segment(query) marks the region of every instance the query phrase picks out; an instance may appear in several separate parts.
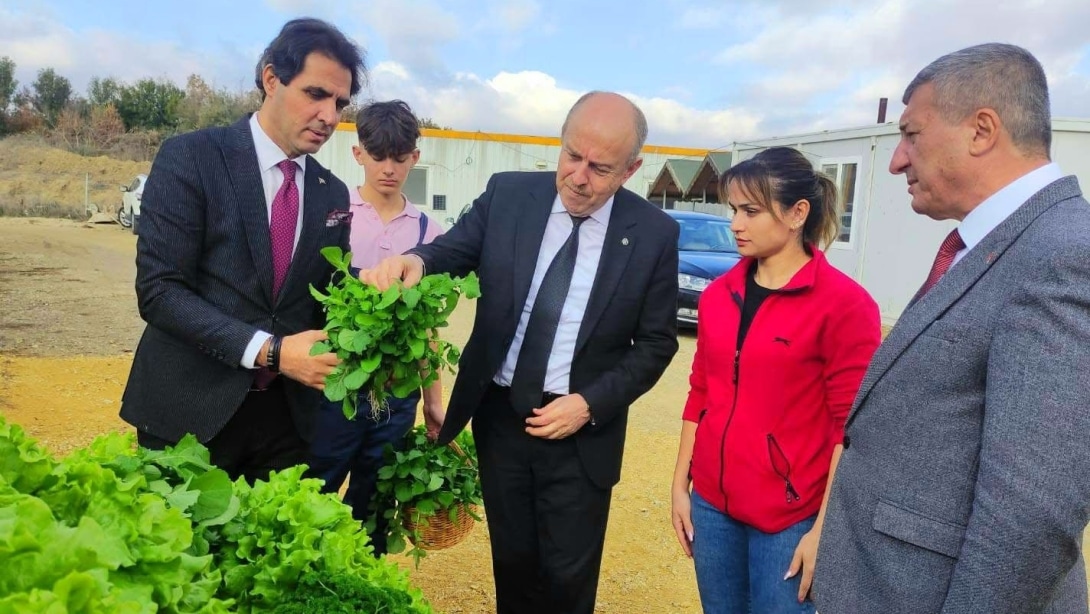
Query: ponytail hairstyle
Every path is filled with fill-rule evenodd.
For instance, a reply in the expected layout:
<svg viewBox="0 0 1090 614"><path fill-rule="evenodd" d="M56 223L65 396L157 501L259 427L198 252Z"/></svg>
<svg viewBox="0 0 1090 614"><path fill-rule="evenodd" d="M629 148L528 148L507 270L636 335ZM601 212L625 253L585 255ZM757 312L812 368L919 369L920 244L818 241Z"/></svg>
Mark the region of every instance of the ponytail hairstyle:
<svg viewBox="0 0 1090 614"><path fill-rule="evenodd" d="M839 236L840 220L838 191L833 181L825 175L816 171L802 153L795 149L786 147L772 147L726 170L719 179L718 189L721 202L727 202L728 187L733 182L759 206L767 210L778 220L801 200L806 200L811 204L800 234L804 246L817 245L825 250ZM780 211L775 210L772 203L778 203Z"/></svg>

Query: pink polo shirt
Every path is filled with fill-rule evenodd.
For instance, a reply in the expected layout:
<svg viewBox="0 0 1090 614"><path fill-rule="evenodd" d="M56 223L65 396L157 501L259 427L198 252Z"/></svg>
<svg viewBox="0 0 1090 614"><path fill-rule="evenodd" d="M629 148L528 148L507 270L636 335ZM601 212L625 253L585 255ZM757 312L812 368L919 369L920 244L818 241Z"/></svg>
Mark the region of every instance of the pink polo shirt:
<svg viewBox="0 0 1090 614"><path fill-rule="evenodd" d="M352 266L363 269L371 268L387 257L400 254L416 246L419 238L421 212L405 197L405 209L385 225L371 204L363 201L358 189L351 189L350 194L350 209L353 214L350 231L350 247L353 255ZM434 220L429 218L423 242L428 243L444 232Z"/></svg>

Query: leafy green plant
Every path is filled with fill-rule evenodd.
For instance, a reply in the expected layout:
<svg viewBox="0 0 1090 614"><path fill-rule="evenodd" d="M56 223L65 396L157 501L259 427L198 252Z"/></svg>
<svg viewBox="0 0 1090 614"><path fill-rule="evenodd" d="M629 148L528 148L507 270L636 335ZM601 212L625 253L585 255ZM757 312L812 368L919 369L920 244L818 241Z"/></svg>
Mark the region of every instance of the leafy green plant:
<svg viewBox="0 0 1090 614"><path fill-rule="evenodd" d="M441 368L453 369L461 356L458 348L438 337L438 329L445 327L461 296L472 299L481 295L475 273L458 280L446 274L425 276L414 288L404 288L399 283L382 292L364 283L350 272L351 255L334 246L323 249L321 253L338 271L324 294L311 285L311 293L326 311L328 342L317 343L310 353L335 352L342 363L326 378L325 395L330 401L341 401L344 414L351 419L356 415L357 391L364 390L376 414L386 408L390 395L405 397L414 390L433 384Z"/></svg>
<svg viewBox="0 0 1090 614"><path fill-rule="evenodd" d="M479 478L476 448L471 433L465 430L455 438L458 450L451 446L439 446L427 438L425 425L419 425L405 435L405 448L398 452L388 445L384 453L384 465L378 472L375 494L370 505L371 517L367 522L367 531L374 535L377 525L377 516L380 512L386 521L387 551L392 554L403 553L408 545L413 544L408 551L417 565L427 552L421 547L421 535L415 527L428 518L437 514L445 514L452 523L462 509L477 521L481 520L475 508L483 503ZM383 538L375 534L375 539Z"/></svg>
<svg viewBox="0 0 1090 614"><path fill-rule="evenodd" d="M312 572L304 575L294 591L276 605L271 614L357 614L363 612L377 614L428 614L433 611L426 604L414 603L411 596L403 590L393 587L380 585L363 578L342 573L323 576Z"/></svg>
<svg viewBox="0 0 1090 614"><path fill-rule="evenodd" d="M352 577L398 598L410 608L390 611L420 613L431 612L420 591L410 585L407 574L394 563L372 557L369 538L335 494L321 494L319 480L302 478L302 465L274 473L252 485L241 479L232 482L226 473L210 464L208 450L191 436L160 452L136 447L133 435L107 434L58 462L18 427L0 418L0 613L64 612L93 614L266 612L290 596L306 575Z"/></svg>

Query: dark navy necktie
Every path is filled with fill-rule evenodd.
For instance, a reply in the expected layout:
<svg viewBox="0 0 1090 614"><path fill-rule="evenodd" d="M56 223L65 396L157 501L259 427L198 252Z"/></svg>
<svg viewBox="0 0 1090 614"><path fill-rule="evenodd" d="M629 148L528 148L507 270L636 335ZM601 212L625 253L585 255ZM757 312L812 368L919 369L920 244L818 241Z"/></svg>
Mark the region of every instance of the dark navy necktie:
<svg viewBox="0 0 1090 614"><path fill-rule="evenodd" d="M528 416L541 404L549 357L553 346L562 310L570 288L578 250L580 225L588 218L571 216L573 226L570 235L551 262L541 282L529 319L517 360L511 386L511 403L517 413Z"/></svg>

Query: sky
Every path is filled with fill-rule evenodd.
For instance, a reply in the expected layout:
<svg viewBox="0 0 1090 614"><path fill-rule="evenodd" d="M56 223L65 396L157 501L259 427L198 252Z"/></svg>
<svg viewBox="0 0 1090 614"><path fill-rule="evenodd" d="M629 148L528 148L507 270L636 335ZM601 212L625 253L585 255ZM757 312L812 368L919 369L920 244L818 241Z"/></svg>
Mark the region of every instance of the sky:
<svg viewBox="0 0 1090 614"><path fill-rule="evenodd" d="M183 87L187 76L196 72L215 86L236 90L252 87L255 61L286 20L303 15L328 19L365 49L370 75L361 100L402 98L422 117L461 130L556 136L568 108L580 94L593 89L619 91L638 103L649 119L649 144L719 149L747 140L864 125L876 122L879 98L889 98L888 121L899 117L904 87L921 68L944 53L984 41L1009 42L1027 47L1043 63L1049 79L1054 117L1090 117L1090 0L708 0L608 1L566 0L158 0L0 0L0 55L14 59L20 84L30 85L39 69L52 67L84 95L91 77L114 77L129 83L145 77L168 79Z"/></svg>

